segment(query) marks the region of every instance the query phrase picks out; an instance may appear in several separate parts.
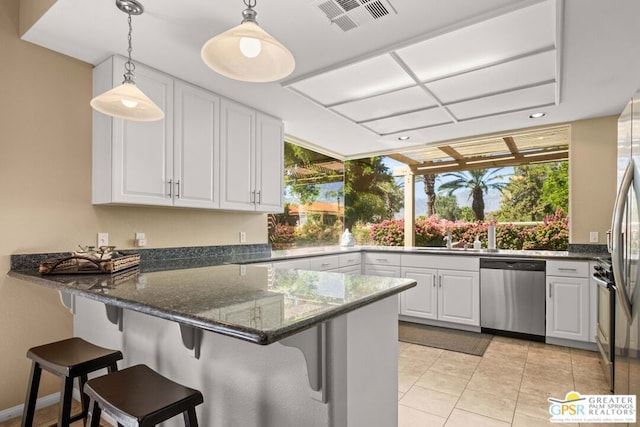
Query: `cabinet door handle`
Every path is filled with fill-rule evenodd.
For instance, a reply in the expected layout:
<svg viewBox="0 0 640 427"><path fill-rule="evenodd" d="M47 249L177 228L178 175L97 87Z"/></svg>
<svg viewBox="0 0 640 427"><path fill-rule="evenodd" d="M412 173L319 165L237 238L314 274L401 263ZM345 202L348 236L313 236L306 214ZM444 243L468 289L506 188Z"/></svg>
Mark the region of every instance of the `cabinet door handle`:
<svg viewBox="0 0 640 427"><path fill-rule="evenodd" d="M177 189L176 196L179 200L181 198L180 191L180 181L179 179L176 183L176 184Z"/></svg>
<svg viewBox="0 0 640 427"><path fill-rule="evenodd" d="M575 268L558 268L559 271L575 272L578 270Z"/></svg>
<svg viewBox="0 0 640 427"><path fill-rule="evenodd" d="M432 277L432 282L434 289L436 286L436 277L434 274Z"/></svg>
<svg viewBox="0 0 640 427"><path fill-rule="evenodd" d="M257 204L261 204L261 191L258 191L256 192L257 196Z"/></svg>
<svg viewBox="0 0 640 427"><path fill-rule="evenodd" d="M254 191L251 192L250 202L251 204L255 204L255 196L256 192Z"/></svg>
<svg viewBox="0 0 640 427"><path fill-rule="evenodd" d="M332 264L329 263L322 263L321 266L328 266Z"/></svg>
<svg viewBox="0 0 640 427"><path fill-rule="evenodd" d="M549 298L552 298L553 297L552 288L553 290L551 282L548 283Z"/></svg>
<svg viewBox="0 0 640 427"><path fill-rule="evenodd" d="M169 198L173 198L173 181L171 178L168 182L169 186L169 192L168 194Z"/></svg>
<svg viewBox="0 0 640 427"><path fill-rule="evenodd" d="M376 259L377 262L387 262L387 259Z"/></svg>
<svg viewBox="0 0 640 427"><path fill-rule="evenodd" d="M439 287L442 288L442 276L440 275L438 276L439 280Z"/></svg>

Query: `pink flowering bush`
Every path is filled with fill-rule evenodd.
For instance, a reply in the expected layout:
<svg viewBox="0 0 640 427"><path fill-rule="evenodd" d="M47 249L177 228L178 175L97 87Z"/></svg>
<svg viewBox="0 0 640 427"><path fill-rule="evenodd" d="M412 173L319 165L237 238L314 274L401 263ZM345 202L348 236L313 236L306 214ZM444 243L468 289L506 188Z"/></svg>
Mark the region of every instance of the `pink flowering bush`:
<svg viewBox="0 0 640 427"><path fill-rule="evenodd" d="M496 225L496 244L499 249L528 250L567 250L569 233L568 220L563 211L558 210L555 214L546 218L543 223L532 226L520 225L507 223ZM449 231L456 247L472 247L476 237L481 241L482 247L487 248L487 228L489 223L476 223L440 220L435 216L427 218L421 217L415 221L415 232L416 246L445 246L444 238ZM404 242L404 220L394 219L372 225L370 235L373 244L385 246L402 246Z"/></svg>
<svg viewBox="0 0 640 427"><path fill-rule="evenodd" d="M385 220L378 224L372 224L370 234L372 240L375 245L390 246L402 246L404 243L404 221L400 219L395 219L391 220Z"/></svg>

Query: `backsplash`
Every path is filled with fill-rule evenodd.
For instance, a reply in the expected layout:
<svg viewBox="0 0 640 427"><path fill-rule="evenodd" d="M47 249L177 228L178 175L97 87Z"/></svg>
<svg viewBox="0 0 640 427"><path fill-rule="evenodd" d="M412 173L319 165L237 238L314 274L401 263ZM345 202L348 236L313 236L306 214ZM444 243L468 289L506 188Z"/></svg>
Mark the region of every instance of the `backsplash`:
<svg viewBox="0 0 640 427"><path fill-rule="evenodd" d="M261 259L271 255L271 248L269 244L250 244L246 245L231 245L209 246L162 248L147 248L121 250L122 253L138 253L142 264L149 266L157 262L165 263L174 260L181 260L178 264L185 265L184 260L201 260L205 259L219 263L231 262L251 258ZM44 259L66 256L71 252L59 252L57 253L22 254L11 255L11 270L36 270Z"/></svg>
<svg viewBox="0 0 640 427"><path fill-rule="evenodd" d="M608 249L606 244L569 244L568 248L569 252L584 253L604 254L608 254Z"/></svg>

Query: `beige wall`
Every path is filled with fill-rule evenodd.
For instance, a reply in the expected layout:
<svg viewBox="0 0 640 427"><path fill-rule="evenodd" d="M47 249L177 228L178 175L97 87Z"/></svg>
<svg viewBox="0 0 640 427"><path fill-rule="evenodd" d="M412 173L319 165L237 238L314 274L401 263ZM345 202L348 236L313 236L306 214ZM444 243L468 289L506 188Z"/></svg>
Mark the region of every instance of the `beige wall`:
<svg viewBox="0 0 640 427"><path fill-rule="evenodd" d="M596 230L599 234L599 244L606 244L606 231L610 229L612 213L616 190L617 125L617 116L610 116L601 118L572 122L571 127L571 135L569 172L570 184L570 242L576 244L589 243L589 233Z"/></svg>
<svg viewBox="0 0 640 427"><path fill-rule="evenodd" d="M10 254L70 250L81 244L94 244L98 230L110 233L110 243L122 248L131 248L135 231L146 232L149 247L164 247L230 244L238 243L238 231L247 231L247 243L265 243L267 239L265 215L216 212L184 209L135 207L95 207L91 205L91 111L89 105L91 94L91 66L87 64L19 40L19 0L1 0L0 5L0 51L3 59L0 69L0 180L2 191L0 206L0 350L0 411L22 403L26 392L29 364L25 354L28 347L72 336L71 315L60 305L58 294L51 290L6 277ZM58 383L48 376L40 395L44 396L57 390Z"/></svg>

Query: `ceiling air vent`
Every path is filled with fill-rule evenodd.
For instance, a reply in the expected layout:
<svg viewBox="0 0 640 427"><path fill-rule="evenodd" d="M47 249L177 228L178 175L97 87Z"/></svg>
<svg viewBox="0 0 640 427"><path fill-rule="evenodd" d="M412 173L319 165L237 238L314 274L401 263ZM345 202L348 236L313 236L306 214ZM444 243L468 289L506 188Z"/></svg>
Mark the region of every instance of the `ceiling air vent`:
<svg viewBox="0 0 640 427"><path fill-rule="evenodd" d="M314 5L323 12L330 22L345 32L382 18L391 14L397 14L397 12L388 0L314 0Z"/></svg>

